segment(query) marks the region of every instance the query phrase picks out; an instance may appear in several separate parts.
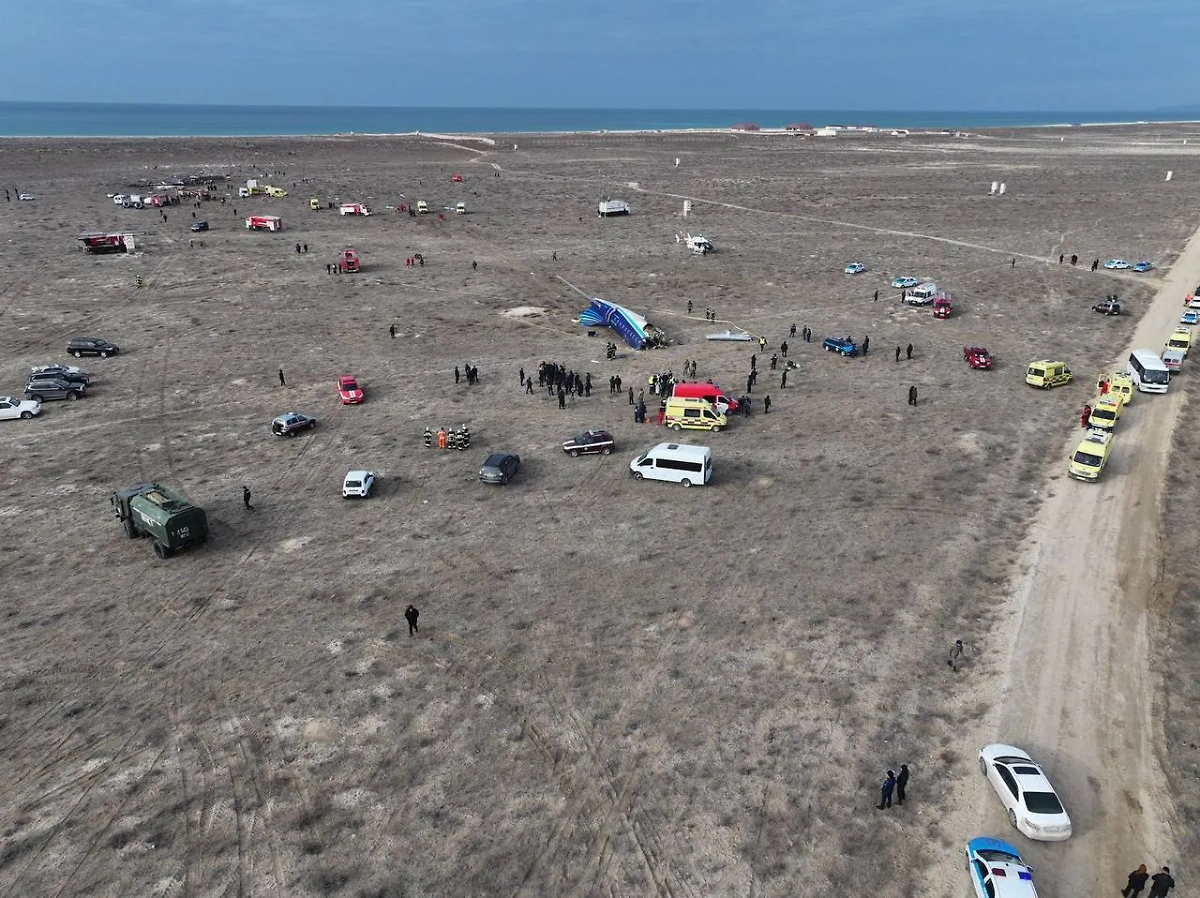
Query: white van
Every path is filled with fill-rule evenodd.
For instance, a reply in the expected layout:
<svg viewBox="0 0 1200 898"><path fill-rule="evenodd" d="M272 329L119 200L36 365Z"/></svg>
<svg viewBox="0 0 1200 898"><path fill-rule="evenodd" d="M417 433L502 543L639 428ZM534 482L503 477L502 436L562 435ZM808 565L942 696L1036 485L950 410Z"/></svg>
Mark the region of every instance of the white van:
<svg viewBox="0 0 1200 898"><path fill-rule="evenodd" d="M904 302L914 305L922 306L931 304L940 292L935 282L927 282L919 285L906 291L904 298Z"/></svg>
<svg viewBox="0 0 1200 898"><path fill-rule="evenodd" d="M651 479L681 483L685 487L708 484L712 475L712 460L710 447L671 443L660 443L646 451L630 462L630 473L636 480Z"/></svg>

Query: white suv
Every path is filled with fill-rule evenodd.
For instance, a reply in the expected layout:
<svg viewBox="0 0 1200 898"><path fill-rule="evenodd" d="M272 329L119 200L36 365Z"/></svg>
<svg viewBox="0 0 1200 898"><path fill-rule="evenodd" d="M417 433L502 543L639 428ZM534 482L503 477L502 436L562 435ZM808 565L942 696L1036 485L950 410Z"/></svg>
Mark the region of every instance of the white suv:
<svg viewBox="0 0 1200 898"><path fill-rule="evenodd" d="M41 413L42 409L41 401L34 399L22 399L18 397L0 397L0 419L29 419Z"/></svg>
<svg viewBox="0 0 1200 898"><path fill-rule="evenodd" d="M375 483L376 477L374 472L362 470L352 470L345 475L342 492L344 498L358 497L364 499L369 498L370 492Z"/></svg>

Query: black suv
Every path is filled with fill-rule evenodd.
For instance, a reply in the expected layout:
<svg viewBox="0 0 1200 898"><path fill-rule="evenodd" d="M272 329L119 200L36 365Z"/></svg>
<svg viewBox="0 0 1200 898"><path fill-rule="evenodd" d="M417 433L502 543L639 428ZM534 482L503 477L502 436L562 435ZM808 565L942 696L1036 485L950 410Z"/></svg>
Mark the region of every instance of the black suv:
<svg viewBox="0 0 1200 898"><path fill-rule="evenodd" d="M103 358L119 353L119 347L107 341L96 338L74 338L69 341L66 351L77 358L86 355L97 355Z"/></svg>
<svg viewBox="0 0 1200 898"><path fill-rule="evenodd" d="M509 453L498 453L487 456L479 472L479 481L486 483L507 484L520 468L520 459L518 455Z"/></svg>
<svg viewBox="0 0 1200 898"><path fill-rule="evenodd" d="M27 384L41 381L54 380L64 381L73 384L90 385L90 376L82 372L68 370L61 366L52 366L32 371L27 378Z"/></svg>
<svg viewBox="0 0 1200 898"><path fill-rule="evenodd" d="M86 387L83 383L74 383L57 379L45 379L41 380L32 380L25 385L25 399L39 399L43 401L59 399L76 400L85 395Z"/></svg>

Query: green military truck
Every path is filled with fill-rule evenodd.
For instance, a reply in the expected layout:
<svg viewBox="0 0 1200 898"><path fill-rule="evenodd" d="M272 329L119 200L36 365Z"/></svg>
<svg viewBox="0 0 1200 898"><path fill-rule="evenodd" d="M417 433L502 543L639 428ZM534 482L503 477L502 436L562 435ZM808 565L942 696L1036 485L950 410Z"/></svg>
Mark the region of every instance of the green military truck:
<svg viewBox="0 0 1200 898"><path fill-rule="evenodd" d="M154 549L159 558L165 558L173 552L208 541L208 528L206 512L179 494L157 483L142 483L115 492L110 501L129 538L149 537L154 541Z"/></svg>

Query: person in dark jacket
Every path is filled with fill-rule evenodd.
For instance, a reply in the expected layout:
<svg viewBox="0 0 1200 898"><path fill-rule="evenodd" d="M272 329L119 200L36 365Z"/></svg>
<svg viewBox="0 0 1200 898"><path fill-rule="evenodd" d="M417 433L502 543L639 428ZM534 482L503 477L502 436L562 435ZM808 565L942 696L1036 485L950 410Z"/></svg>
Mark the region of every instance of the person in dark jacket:
<svg viewBox="0 0 1200 898"><path fill-rule="evenodd" d="M408 623L410 637L419 631L417 623L419 615L419 611L410 603L405 610L404 615Z"/></svg>
<svg viewBox="0 0 1200 898"><path fill-rule="evenodd" d="M1175 887L1175 882L1173 878L1170 874L1169 867L1164 866L1160 872L1150 878L1152 883L1148 898L1166 898L1168 891Z"/></svg>
<svg viewBox="0 0 1200 898"><path fill-rule="evenodd" d="M881 800L876 809L890 808L892 805L892 796L897 782L894 772L888 769L886 778L881 787Z"/></svg>
<svg viewBox="0 0 1200 898"><path fill-rule="evenodd" d="M1122 891L1123 898L1136 898L1145 886L1149 878L1149 876L1146 865L1142 864L1134 871L1128 874L1127 884Z"/></svg>
<svg viewBox="0 0 1200 898"><path fill-rule="evenodd" d="M906 788L909 777L909 770L907 764L902 764L898 775L896 779L896 789L897 803L903 806L906 796Z"/></svg>

